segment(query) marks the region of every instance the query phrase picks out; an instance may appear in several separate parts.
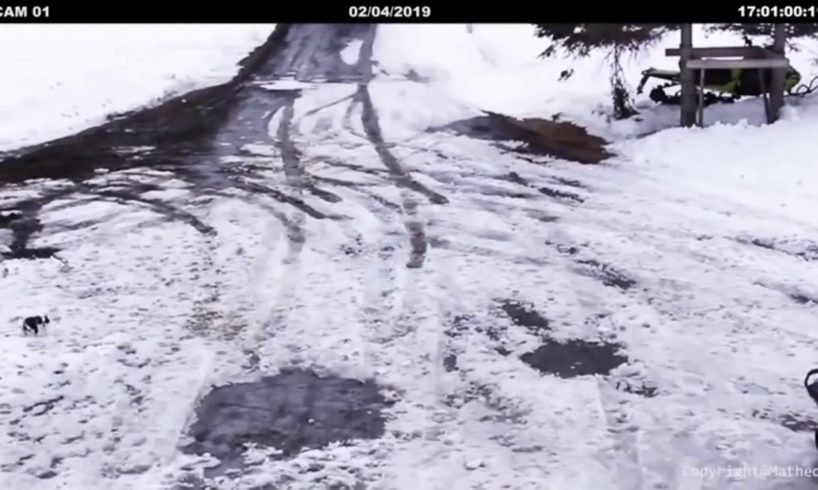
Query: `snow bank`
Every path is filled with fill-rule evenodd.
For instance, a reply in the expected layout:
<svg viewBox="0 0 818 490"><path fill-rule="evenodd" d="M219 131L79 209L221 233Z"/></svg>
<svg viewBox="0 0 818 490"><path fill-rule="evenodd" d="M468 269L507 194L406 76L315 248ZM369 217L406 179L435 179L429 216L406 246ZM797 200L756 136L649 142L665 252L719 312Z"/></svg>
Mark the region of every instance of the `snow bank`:
<svg viewBox="0 0 818 490"><path fill-rule="evenodd" d="M0 152L69 135L103 122L107 115L131 110L183 92L228 81L237 71L237 62L268 37L275 25L6 25L0 32L0 45L14 48L0 50L0 64L6 68L0 81Z"/></svg>
<svg viewBox="0 0 818 490"><path fill-rule="evenodd" d="M704 129L675 128L666 130L643 139L627 141L616 145L622 166L642 173L654 175L674 184L679 193L699 192L734 202L785 221L797 221L815 224L814 210L818 203L814 190L818 184L818 164L814 156L814 136L818 127L818 106L813 103L793 109L784 119L771 126L756 126L746 122L737 124L718 123Z"/></svg>
<svg viewBox="0 0 818 490"><path fill-rule="evenodd" d="M611 138L619 138L649 133L676 125L679 111L672 107L658 107L646 97L652 85L647 85L642 96L634 94L643 70L650 68L677 69L678 58L664 56L665 48L679 46L679 33L672 33L644 52L627 56L623 64L624 75L644 116L625 121L611 122L610 117L610 91L608 63L603 52L594 52L582 59L573 59L562 53L544 59L539 56L548 45L548 40L536 38L534 25L514 25L490 24L474 26L436 24L432 25L392 25L379 27L374 53L383 78L413 76L426 81L450 97L480 109L495 111L521 117L550 117L559 114L561 118L578 122L597 134ZM756 124L763 121L763 110L757 101L749 100L740 104L707 108L704 123L747 121ZM818 43L800 41L795 44L799 49L788 54L806 82L818 74L818 68L815 64ZM694 30L694 43L698 46L743 45L742 39L735 34L722 32L708 33L705 26L698 25ZM561 72L573 69L570 79L560 81ZM407 43L405 39L424 39L423 43Z"/></svg>

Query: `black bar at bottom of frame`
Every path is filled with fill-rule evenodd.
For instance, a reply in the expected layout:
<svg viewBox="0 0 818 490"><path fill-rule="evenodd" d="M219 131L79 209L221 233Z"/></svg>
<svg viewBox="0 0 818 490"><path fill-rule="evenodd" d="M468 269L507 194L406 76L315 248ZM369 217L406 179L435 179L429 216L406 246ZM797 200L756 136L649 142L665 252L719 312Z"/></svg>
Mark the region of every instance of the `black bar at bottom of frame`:
<svg viewBox="0 0 818 490"><path fill-rule="evenodd" d="M760 4L742 3L732 0L722 0L707 3L695 0L668 4L663 8L641 2L555 2L522 0L460 3L455 0L387 1L380 3L345 1L284 2L237 0L209 3L171 4L154 1L102 2L87 0L74 0L70 2L50 2L46 0L0 0L0 24L16 22L31 23L316 23L617 23L708 23L731 22L755 23L774 22L818 22L818 3L789 3L786 7L775 3Z"/></svg>

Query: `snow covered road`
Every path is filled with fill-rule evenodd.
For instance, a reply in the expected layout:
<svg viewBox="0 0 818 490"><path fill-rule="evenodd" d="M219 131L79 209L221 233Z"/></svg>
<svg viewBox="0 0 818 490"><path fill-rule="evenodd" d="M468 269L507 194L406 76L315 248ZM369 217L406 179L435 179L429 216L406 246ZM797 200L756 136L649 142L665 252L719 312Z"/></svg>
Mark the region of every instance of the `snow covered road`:
<svg viewBox="0 0 818 490"><path fill-rule="evenodd" d="M502 50L463 26L414 26L427 42L407 42L406 26L284 25L248 59L235 79L0 162L0 243L6 246L0 266L0 322L5 325L0 349L0 488L19 489L471 489L815 489L813 480L797 476L714 478L704 473L732 468L813 468L815 412L800 383L818 348L814 324L818 292L818 228L810 186L818 176L802 148L760 143L762 128L732 128L759 145L734 146L714 163L703 150L728 129L674 130L613 144L618 156L598 167L527 155L451 129L451 123L482 116L473 88L447 71L471 62L495 68ZM21 337L20 317L47 311L54 321L44 337ZM456 60L428 50L440 34L470 55ZM788 141L807 141L817 119L806 117L805 130L789 126ZM210 390L230 383L247 383L247 389ZM759 164L748 157L761 151L769 156Z"/></svg>

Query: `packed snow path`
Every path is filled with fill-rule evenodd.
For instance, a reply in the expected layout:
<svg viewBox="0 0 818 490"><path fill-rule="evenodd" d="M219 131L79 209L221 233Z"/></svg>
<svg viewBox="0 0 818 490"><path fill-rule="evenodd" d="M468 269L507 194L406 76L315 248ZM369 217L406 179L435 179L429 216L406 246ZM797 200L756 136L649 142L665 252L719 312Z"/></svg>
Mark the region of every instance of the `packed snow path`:
<svg viewBox="0 0 818 490"><path fill-rule="evenodd" d="M7 327L0 348L0 487L9 489L342 488L412 489L714 488L815 488L811 480L795 476L728 480L703 474L728 468L813 466L811 405L799 384L818 347L814 330L818 248L815 223L793 218L781 210L751 205L636 164L590 166L533 157L446 129L448 123L479 115L412 72L388 73L380 65L374 26L282 26L249 60L235 82L201 91L70 138L29 150L0 164L0 239L5 244L0 270L0 312ZM256 382L282 373L238 397L235 420L257 410L277 433L253 433L245 452L220 440L193 444L188 432L208 433L195 409L217 385ZM345 442L325 436L313 424L335 424L333 413L363 414L373 416L340 432L361 436ZM54 322L42 337L23 337L17 328L22 315L48 312ZM252 393L261 401L281 385L308 392L271 409L249 404ZM188 449L198 445L230 458L230 468Z"/></svg>

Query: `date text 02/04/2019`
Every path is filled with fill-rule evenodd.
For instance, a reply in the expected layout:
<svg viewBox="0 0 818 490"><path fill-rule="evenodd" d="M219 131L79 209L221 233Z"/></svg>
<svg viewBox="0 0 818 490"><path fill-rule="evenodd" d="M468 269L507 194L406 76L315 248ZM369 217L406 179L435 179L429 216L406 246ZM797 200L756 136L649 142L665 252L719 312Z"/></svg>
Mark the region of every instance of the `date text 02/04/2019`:
<svg viewBox="0 0 818 490"><path fill-rule="evenodd" d="M375 19L380 18L391 18L398 19L402 18L411 19L425 19L431 16L431 6L409 6L387 5L382 6L370 5L349 6L349 16L352 18L358 18L362 19L369 18Z"/></svg>
<svg viewBox="0 0 818 490"><path fill-rule="evenodd" d="M50 14L50 10L48 6L41 6L19 5L14 6L6 5L0 5L0 19L6 18L9 19L20 19L47 18Z"/></svg>
<svg viewBox="0 0 818 490"><path fill-rule="evenodd" d="M769 19L788 19L795 20L812 19L810 20L818 19L818 5L779 5L775 4L769 5L748 5L739 6L736 10L741 19L758 19L762 20Z"/></svg>

